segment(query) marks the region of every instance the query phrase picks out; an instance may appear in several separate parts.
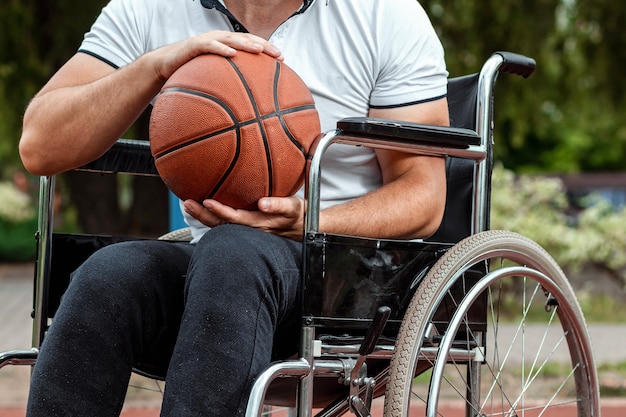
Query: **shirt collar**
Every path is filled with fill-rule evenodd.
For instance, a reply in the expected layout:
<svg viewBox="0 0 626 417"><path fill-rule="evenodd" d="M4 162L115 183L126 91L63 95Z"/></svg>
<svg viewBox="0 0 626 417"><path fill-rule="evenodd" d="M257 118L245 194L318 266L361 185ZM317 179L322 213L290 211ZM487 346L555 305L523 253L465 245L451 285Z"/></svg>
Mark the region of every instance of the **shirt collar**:
<svg viewBox="0 0 626 417"><path fill-rule="evenodd" d="M232 15L226 8L221 0L201 0L201 3L205 8L212 9L214 8L232 18ZM315 0L303 0L303 5L295 14L303 13L313 2Z"/></svg>

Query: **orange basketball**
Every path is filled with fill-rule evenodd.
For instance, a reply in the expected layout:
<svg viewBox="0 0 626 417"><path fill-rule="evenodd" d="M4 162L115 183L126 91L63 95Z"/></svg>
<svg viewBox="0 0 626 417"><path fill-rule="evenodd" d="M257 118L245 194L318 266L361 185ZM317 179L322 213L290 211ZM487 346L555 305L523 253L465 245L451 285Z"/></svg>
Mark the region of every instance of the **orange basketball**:
<svg viewBox="0 0 626 417"><path fill-rule="evenodd" d="M256 209L259 198L266 196L291 196L302 186L306 156L312 142L321 132L319 119L310 90L293 70L283 63L265 54L255 54L239 51L233 58L227 58L215 55L202 55L181 66L165 83L155 101L149 128L151 150L158 172L169 189L180 198L200 201L211 198L235 208Z"/></svg>

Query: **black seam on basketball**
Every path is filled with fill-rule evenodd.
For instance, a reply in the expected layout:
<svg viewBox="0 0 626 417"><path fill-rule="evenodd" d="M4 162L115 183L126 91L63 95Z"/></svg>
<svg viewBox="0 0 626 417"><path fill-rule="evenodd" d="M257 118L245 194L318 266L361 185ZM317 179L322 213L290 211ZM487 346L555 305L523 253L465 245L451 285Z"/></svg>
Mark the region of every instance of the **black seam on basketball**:
<svg viewBox="0 0 626 417"><path fill-rule="evenodd" d="M198 137L175 146L154 156L155 160L181 149L212 137L222 135L220 134L226 133L232 130L238 130L237 126L230 126L230 127L217 131L213 132L209 134Z"/></svg>
<svg viewBox="0 0 626 417"><path fill-rule="evenodd" d="M283 115L301 110L303 106L299 108L293 108L288 110L282 111L279 106L277 90L278 90L278 83L279 69L277 72L274 82L274 105L277 112L276 116L277 116L280 123L284 132L291 142L301 151L303 155L307 153L304 148L299 142L291 133L284 119ZM279 68L279 64L277 61L277 65ZM315 106L310 106L313 108Z"/></svg>
<svg viewBox="0 0 626 417"><path fill-rule="evenodd" d="M262 122L263 118L262 118L256 101L245 78L237 66L232 60L231 58L227 58L228 61L237 74L248 95L248 97L256 115L256 121L262 138L265 151L265 159L267 164L268 178L268 196L272 196L273 192L273 185L272 164L267 133ZM276 63L279 68L278 60Z"/></svg>
<svg viewBox="0 0 626 417"><path fill-rule="evenodd" d="M172 87L163 90L160 94L171 92L176 92L193 95L209 99L213 101L221 107L230 117L233 125L226 128L194 139L183 143L173 147L154 156L155 160L185 147L218 135L234 130L236 135L236 147L235 154L225 172L210 193L205 198L210 198L215 195L233 170L239 157L241 145L241 127L254 123L254 120L244 123L240 123L230 108L221 100L215 96L194 90L178 87Z"/></svg>
<svg viewBox="0 0 626 417"><path fill-rule="evenodd" d="M161 152L154 156L155 160L182 148L214 136L222 134L234 129L239 129L243 126L254 123L254 121L243 123L239 123L235 115L227 105L217 97L199 91L178 87L173 87L163 90L159 95L171 92L178 92L197 96L211 100L220 106L230 116L233 125L218 131L210 133L180 144Z"/></svg>
<svg viewBox="0 0 626 417"><path fill-rule="evenodd" d="M236 149L235 154L229 166L225 172L217 183L213 189L206 197L207 199L213 197L217 193L228 177L233 170L238 160L240 152L241 144L241 130L236 128Z"/></svg>
<svg viewBox="0 0 626 417"><path fill-rule="evenodd" d="M276 117L280 118L283 115L300 112L306 110L315 110L315 106L313 105L301 105L303 106L298 106L286 109L281 109L278 111L264 115L261 118L264 120L270 119Z"/></svg>

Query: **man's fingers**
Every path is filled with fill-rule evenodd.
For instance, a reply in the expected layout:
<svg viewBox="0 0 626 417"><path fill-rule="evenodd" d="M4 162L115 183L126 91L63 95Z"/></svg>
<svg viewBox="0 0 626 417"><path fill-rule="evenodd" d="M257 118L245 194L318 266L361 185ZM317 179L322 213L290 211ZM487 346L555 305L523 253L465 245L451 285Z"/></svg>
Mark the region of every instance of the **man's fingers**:
<svg viewBox="0 0 626 417"><path fill-rule="evenodd" d="M285 215L286 216L291 217L299 213L302 205L301 200L296 197L263 197L258 202L258 207L261 212L269 214Z"/></svg>
<svg viewBox="0 0 626 417"><path fill-rule="evenodd" d="M281 51L274 45L268 41L260 37L251 34L216 31L207 33L204 36L210 37L210 41L207 45L211 46L206 52L216 53L217 43L222 44L219 46L255 53L265 53L276 58L281 58ZM227 56L231 56L233 52L229 51Z"/></svg>

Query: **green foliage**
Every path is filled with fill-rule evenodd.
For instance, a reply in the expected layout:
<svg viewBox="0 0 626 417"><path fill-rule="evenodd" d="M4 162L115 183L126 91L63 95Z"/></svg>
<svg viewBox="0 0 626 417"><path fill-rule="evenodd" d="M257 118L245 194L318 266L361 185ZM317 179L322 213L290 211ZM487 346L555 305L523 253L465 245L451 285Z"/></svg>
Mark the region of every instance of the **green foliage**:
<svg viewBox="0 0 626 417"><path fill-rule="evenodd" d="M5 181L0 183L0 219L4 219L8 222L16 223L24 221L34 217L35 213L33 207L30 197L26 194L17 190L11 182Z"/></svg>
<svg viewBox="0 0 626 417"><path fill-rule="evenodd" d="M624 309L624 303L619 301L613 294L594 294L589 291L580 290L576 292L577 299L582 310L587 323L621 323L626 322L626 309Z"/></svg>
<svg viewBox="0 0 626 417"><path fill-rule="evenodd" d="M579 241L571 245L578 250L573 255L605 266L611 270L620 270L626 268L626 207L616 213L606 201L600 200L581 214L577 228L585 233L577 237Z"/></svg>
<svg viewBox="0 0 626 417"><path fill-rule="evenodd" d="M503 169L501 165L495 165L492 179L491 228L509 230L531 237L551 252L566 253L568 242L572 230L567 224L567 220L563 210L567 204L567 199L561 184L559 180L540 177L528 176L516 177L513 172Z"/></svg>
<svg viewBox="0 0 626 417"><path fill-rule="evenodd" d="M37 221L33 204L29 196L19 191L9 182L0 182L0 261L25 261L34 259L35 251L35 245L34 234L37 229Z"/></svg>
<svg viewBox="0 0 626 417"><path fill-rule="evenodd" d="M0 4L0 79L0 178L20 166L17 150L17 145L21 130L21 119L28 102L52 74L59 67L75 52L84 34L101 8L108 1L102 0L87 2L75 0L58 0L51 2L36 0L3 0Z"/></svg>
<svg viewBox="0 0 626 417"><path fill-rule="evenodd" d="M552 255L562 268L576 271L588 262L596 263L620 276L622 285L626 285L626 208L616 212L605 202L599 200L581 213L575 221L566 215L567 199L563 185L558 179L529 175L517 176L500 165L494 167L491 215L491 228L514 231L525 235L536 241Z"/></svg>
<svg viewBox="0 0 626 417"><path fill-rule="evenodd" d="M512 76L501 76L498 82L495 118L496 158L517 172L566 172L623 170L626 153L626 126L623 122L623 111L626 107L626 79L621 73L626 57L626 32L621 28L626 17L626 3L603 0L532 0L521 2L501 2L493 0L421 0L443 40L451 75L459 75L478 71L481 63L494 51L505 50L521 53L535 58L538 64L535 74L526 81Z"/></svg>
<svg viewBox="0 0 626 417"><path fill-rule="evenodd" d="M37 222L35 218L25 221L17 223L12 223L0 218L0 236L3 236L0 240L0 262L18 262L31 261L35 259L36 243L34 236L37 229Z"/></svg>

